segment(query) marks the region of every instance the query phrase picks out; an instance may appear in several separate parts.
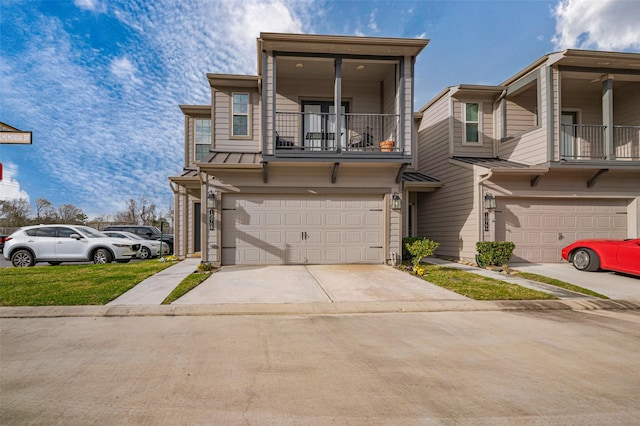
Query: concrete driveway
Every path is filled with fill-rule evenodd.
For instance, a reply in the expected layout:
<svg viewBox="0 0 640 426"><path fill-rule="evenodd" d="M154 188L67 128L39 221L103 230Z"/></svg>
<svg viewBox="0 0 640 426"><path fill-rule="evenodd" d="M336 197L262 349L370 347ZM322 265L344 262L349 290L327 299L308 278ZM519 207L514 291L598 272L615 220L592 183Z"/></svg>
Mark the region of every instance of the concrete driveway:
<svg viewBox="0 0 640 426"><path fill-rule="evenodd" d="M174 304L259 303L311 303L397 301L451 300L468 300L468 298L429 283L406 273L384 265L266 265L264 266L231 266L223 268L197 287L178 300Z"/></svg>
<svg viewBox="0 0 640 426"><path fill-rule="evenodd" d="M511 265L513 269L519 270L525 272L529 272L561 280L602 294L612 299L640 299L640 278L636 278L611 272L584 272L576 270L570 263L546 263L544 264L517 264Z"/></svg>

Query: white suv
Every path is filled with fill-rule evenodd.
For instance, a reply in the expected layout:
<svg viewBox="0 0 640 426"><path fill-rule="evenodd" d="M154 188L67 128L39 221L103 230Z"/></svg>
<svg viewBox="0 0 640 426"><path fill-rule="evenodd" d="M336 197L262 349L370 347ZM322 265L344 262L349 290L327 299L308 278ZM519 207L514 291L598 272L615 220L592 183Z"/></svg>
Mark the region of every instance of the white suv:
<svg viewBox="0 0 640 426"><path fill-rule="evenodd" d="M71 225L35 225L21 228L9 236L6 240L3 252L5 259L10 259L13 265L17 267L33 266L36 262L47 262L53 265L57 265L64 262L92 261L97 264L109 263L114 260L121 263L125 263L135 257L141 245L135 242L117 238L112 238L90 227Z"/></svg>

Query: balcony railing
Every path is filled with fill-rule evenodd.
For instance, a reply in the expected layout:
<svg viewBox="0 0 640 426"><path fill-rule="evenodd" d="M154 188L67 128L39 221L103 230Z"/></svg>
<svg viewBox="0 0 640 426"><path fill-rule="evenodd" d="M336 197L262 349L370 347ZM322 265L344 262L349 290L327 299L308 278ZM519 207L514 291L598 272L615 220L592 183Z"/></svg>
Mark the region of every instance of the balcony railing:
<svg viewBox="0 0 640 426"><path fill-rule="evenodd" d="M623 159L640 160L640 126L614 126L614 153L616 158Z"/></svg>
<svg viewBox="0 0 640 426"><path fill-rule="evenodd" d="M275 149L276 153L293 153L297 152L312 153L325 153L329 152L340 153L361 152L380 153L391 152L400 153L404 151L398 137L399 114L356 114L348 113L341 116L341 130L336 141L336 114L320 113L276 112Z"/></svg>
<svg viewBox="0 0 640 426"><path fill-rule="evenodd" d="M605 134L607 127L603 125L561 124L560 139L560 158L564 159L579 160L600 160L607 159L607 150L605 144ZM614 126L613 139L613 159L640 160L640 149L639 145L640 135L640 126Z"/></svg>

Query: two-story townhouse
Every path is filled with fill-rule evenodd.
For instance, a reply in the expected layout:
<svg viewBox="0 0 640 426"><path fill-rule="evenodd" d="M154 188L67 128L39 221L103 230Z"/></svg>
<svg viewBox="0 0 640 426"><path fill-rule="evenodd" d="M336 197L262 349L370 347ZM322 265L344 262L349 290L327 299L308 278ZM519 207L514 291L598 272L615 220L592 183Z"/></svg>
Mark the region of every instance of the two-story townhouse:
<svg viewBox="0 0 640 426"><path fill-rule="evenodd" d="M474 260L476 241L512 241L517 246L512 261L547 262L560 261L561 248L581 238L632 238L640 235L640 54L566 50L544 56L498 86L461 85L447 88L423 107L415 116L418 129L418 169L441 178L444 187L434 192L419 194L417 233L441 242L438 255Z"/></svg>
<svg viewBox="0 0 640 426"><path fill-rule="evenodd" d="M184 169L182 175L169 177L175 197L175 252L180 257L200 253L204 261L222 264L379 263L400 261L403 217L409 198L416 198L415 193L433 190L441 185L437 180L416 171L406 171L414 163L414 62L429 40L412 39L262 33L257 40L258 71L256 76L216 74L207 74L211 92L211 105L181 106L185 119Z"/></svg>

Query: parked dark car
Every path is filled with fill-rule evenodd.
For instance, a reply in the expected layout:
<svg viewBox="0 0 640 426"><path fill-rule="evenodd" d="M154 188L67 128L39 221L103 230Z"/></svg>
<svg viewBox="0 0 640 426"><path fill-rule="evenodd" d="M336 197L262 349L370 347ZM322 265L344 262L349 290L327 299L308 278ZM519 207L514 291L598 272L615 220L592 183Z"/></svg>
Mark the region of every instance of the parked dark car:
<svg viewBox="0 0 640 426"><path fill-rule="evenodd" d="M145 239L156 240L160 240L162 236L162 241L168 244L170 253L173 253L174 237L173 235L165 233L161 233L160 229L155 226L131 225L109 225L104 228L104 231L125 231L133 233Z"/></svg>

